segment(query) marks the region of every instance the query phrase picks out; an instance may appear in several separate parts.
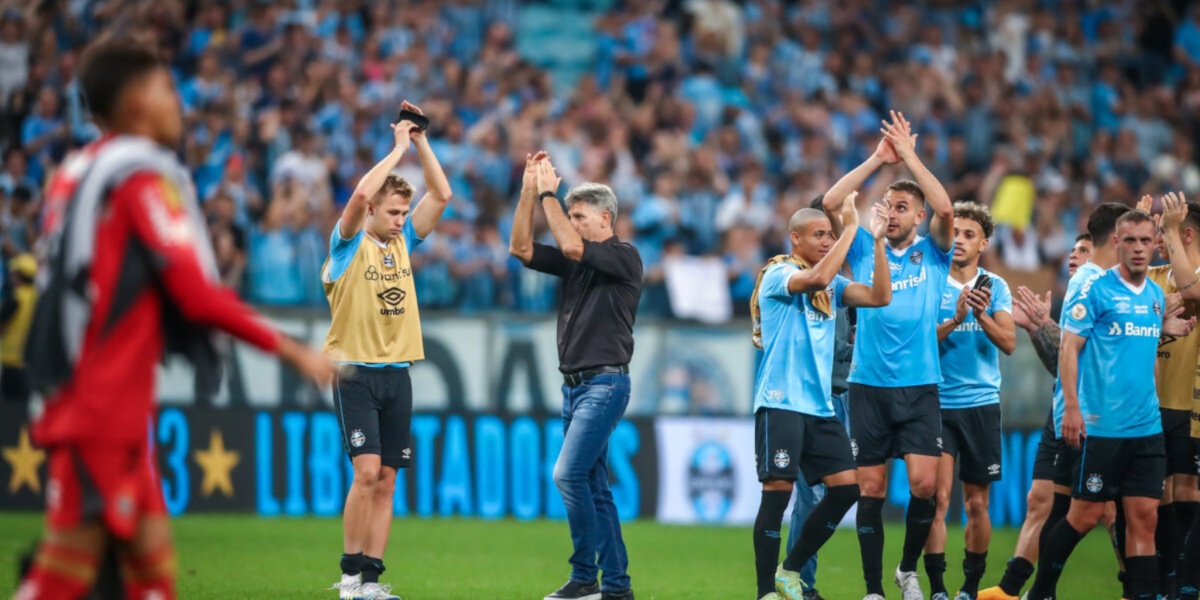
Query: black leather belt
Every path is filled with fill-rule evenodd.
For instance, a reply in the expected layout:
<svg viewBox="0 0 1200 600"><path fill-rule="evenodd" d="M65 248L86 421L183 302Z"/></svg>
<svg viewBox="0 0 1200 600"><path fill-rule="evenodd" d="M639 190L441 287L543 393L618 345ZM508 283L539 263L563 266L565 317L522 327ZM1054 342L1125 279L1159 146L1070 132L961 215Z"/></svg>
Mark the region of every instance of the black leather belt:
<svg viewBox="0 0 1200 600"><path fill-rule="evenodd" d="M576 386L594 377L604 374L626 374L629 372L628 365L621 365L617 366L603 366L568 374L564 374L564 382L569 386Z"/></svg>

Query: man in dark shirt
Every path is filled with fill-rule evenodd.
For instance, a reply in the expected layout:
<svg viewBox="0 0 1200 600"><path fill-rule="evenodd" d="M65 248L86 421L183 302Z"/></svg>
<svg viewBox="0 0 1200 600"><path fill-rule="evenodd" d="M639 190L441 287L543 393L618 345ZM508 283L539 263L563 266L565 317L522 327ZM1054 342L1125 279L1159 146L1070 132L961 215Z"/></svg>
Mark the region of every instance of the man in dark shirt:
<svg viewBox="0 0 1200 600"><path fill-rule="evenodd" d="M566 195L566 213L555 194L561 182L543 151L527 159L522 190L512 228L510 252L529 268L563 278L564 290L558 314L557 335L560 370L564 375L563 444L553 474L564 501L574 548L571 579L558 590L546 596L546 600L633 600L627 568L628 560L608 479L607 453L609 436L625 412L631 393L628 366L633 350L633 327L642 286L643 266L636 248L614 236L612 225L617 215L617 201L609 186L585 182ZM532 242L533 204L541 203L558 247ZM600 585L595 584L600 570L603 574Z"/></svg>

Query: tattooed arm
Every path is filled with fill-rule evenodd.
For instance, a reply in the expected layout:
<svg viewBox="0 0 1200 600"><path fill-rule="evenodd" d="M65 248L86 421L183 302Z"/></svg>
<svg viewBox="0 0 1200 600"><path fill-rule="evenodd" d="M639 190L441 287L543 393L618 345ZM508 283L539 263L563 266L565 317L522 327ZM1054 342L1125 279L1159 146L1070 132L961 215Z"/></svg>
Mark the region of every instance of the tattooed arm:
<svg viewBox="0 0 1200 600"><path fill-rule="evenodd" d="M1041 324L1036 330L1030 332L1030 338L1039 357L1046 369L1052 376L1057 374L1061 334L1061 330L1057 324L1051 323Z"/></svg>

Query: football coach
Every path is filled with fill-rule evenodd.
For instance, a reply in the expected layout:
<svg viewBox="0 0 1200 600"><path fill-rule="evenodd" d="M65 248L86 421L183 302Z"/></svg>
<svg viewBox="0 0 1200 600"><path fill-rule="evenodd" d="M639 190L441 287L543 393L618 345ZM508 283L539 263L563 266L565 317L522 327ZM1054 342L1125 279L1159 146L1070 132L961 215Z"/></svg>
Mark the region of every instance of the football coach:
<svg viewBox="0 0 1200 600"><path fill-rule="evenodd" d="M564 441L552 476L564 500L574 551L569 561L572 569L570 580L558 590L546 596L546 600L633 600L628 568L628 559L610 486L607 459L609 437L627 409L631 389L628 367L633 351L633 327L642 287L643 266L637 249L616 237L612 228L618 212L616 196L607 185L586 182L571 190L565 198L566 212L556 194L561 182L544 151L527 159L520 198L513 221L510 251L525 267L562 278L563 291L557 317L557 341L560 370L564 377L562 410ZM541 205L558 247L532 241L532 226L535 204Z"/></svg>

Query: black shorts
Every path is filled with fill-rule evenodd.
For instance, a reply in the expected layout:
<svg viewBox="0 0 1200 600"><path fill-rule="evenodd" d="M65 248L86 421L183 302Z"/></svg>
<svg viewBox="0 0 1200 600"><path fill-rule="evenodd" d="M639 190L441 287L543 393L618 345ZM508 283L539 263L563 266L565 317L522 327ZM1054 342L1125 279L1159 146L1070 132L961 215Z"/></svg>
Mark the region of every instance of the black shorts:
<svg viewBox="0 0 1200 600"><path fill-rule="evenodd" d="M1072 497L1091 502L1103 502L1131 496L1161 499L1166 475L1166 460L1163 435L1156 435L1133 438L1119 438L1085 437L1074 471L1075 480L1072 490Z"/></svg>
<svg viewBox="0 0 1200 600"><path fill-rule="evenodd" d="M1080 454L1080 449L1072 448L1062 437L1054 440L1056 450L1054 468L1053 483L1057 486L1073 488L1077 482L1077 474L1075 470Z"/></svg>
<svg viewBox="0 0 1200 600"><path fill-rule="evenodd" d="M959 479L965 483L985 486L1001 479L1002 446L1001 419L1001 409L999 403L975 407L941 410L942 428L942 453L954 456L959 467Z"/></svg>
<svg viewBox="0 0 1200 600"><path fill-rule="evenodd" d="M334 397L335 407L343 435L344 446L350 457L366 454L380 455L382 465L398 468L408 467L411 463L412 386L409 370L405 368L384 367L380 368L359 367L349 376L338 376L335 381Z"/></svg>
<svg viewBox="0 0 1200 600"><path fill-rule="evenodd" d="M1186 410L1160 409L1162 421L1168 475L1177 474L1191 475L1196 473L1196 451L1190 434L1191 420L1191 411Z"/></svg>
<svg viewBox="0 0 1200 600"><path fill-rule="evenodd" d="M859 467L882 465L889 459L910 454L941 457L941 415L937 384L907 387L886 388L850 383L849 397L851 444Z"/></svg>
<svg viewBox="0 0 1200 600"><path fill-rule="evenodd" d="M1058 441L1056 437L1053 409L1051 409L1037 447L1035 455L1032 476L1032 480L1055 480L1055 460L1058 449Z"/></svg>
<svg viewBox="0 0 1200 600"><path fill-rule="evenodd" d="M755 413L755 441L757 473L760 481L775 479L795 481L803 477L806 483L813 486L827 476L855 469L856 465L851 450L849 438L844 427L836 417L819 417L782 409L761 408Z"/></svg>

